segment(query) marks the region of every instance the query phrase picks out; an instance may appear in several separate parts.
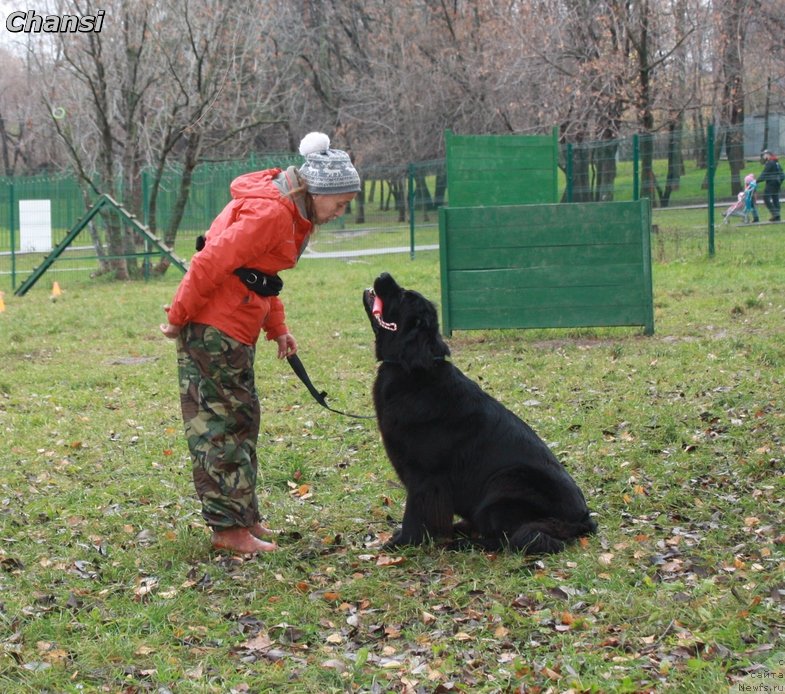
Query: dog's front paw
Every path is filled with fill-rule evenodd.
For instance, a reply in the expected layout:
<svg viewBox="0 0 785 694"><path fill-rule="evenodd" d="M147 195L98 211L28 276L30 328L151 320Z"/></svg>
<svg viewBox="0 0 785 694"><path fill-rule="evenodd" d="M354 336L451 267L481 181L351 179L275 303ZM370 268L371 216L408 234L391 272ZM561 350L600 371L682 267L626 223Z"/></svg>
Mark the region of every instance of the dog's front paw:
<svg viewBox="0 0 785 694"><path fill-rule="evenodd" d="M405 534L402 528L399 528L389 540L382 545L382 550L390 550L397 547L420 544L416 539L412 538Z"/></svg>
<svg viewBox="0 0 785 694"><path fill-rule="evenodd" d="M393 535L393 536L382 545L382 549L386 551L393 549L407 543L401 541L402 532L399 528Z"/></svg>

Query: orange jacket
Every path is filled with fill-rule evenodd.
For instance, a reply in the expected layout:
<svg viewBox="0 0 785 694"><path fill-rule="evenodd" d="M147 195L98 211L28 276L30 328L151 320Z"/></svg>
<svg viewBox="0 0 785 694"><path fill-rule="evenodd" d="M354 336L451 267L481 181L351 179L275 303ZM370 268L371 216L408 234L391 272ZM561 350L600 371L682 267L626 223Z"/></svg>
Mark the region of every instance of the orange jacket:
<svg viewBox="0 0 785 694"><path fill-rule="evenodd" d="M254 268L270 275L295 266L313 227L312 223L302 216L291 199L282 195L273 180L282 170L275 168L243 175L235 179L230 186L232 200L215 219L207 233L205 247L193 256L188 270L178 288L168 313L168 321L175 326L193 322L211 325L244 344L255 345L263 328L269 341L288 332L283 304L277 296L263 297L249 290L233 272L239 267Z"/></svg>

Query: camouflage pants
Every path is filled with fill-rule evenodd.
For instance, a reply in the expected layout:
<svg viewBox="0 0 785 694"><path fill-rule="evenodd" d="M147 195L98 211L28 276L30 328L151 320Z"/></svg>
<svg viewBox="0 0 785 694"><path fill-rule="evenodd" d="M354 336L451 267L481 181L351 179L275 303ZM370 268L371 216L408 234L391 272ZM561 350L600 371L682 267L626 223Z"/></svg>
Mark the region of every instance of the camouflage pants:
<svg viewBox="0 0 785 694"><path fill-rule="evenodd" d="M256 492L257 466L256 448L260 424L260 406L254 383L254 347L242 344L213 327L200 324L187 324L177 339L178 368L182 414L188 446L191 454L194 485L202 506L202 515L209 526L216 530L237 526L249 527L260 519Z"/></svg>

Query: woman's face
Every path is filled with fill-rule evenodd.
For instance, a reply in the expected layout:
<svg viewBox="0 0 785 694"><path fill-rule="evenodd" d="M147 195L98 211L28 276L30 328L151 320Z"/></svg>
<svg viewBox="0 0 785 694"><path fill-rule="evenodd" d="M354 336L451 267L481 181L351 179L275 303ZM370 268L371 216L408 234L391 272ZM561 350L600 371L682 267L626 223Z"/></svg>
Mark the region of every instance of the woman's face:
<svg viewBox="0 0 785 694"><path fill-rule="evenodd" d="M356 197L356 193L343 193L345 194L323 195L312 194L313 206L314 224L324 224L336 219L344 214L349 203Z"/></svg>

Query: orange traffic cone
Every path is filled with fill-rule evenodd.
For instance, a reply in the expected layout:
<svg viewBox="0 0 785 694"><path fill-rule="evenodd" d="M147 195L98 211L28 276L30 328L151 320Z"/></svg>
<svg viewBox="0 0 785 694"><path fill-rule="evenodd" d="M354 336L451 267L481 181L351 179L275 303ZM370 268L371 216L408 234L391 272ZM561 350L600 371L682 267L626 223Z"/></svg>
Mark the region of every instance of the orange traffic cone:
<svg viewBox="0 0 785 694"><path fill-rule="evenodd" d="M53 302L60 298L62 294L62 290L58 282L54 280L50 298Z"/></svg>
<svg viewBox="0 0 785 694"><path fill-rule="evenodd" d="M0 313L4 312L5 310L4 296L4 292L0 291Z"/></svg>

